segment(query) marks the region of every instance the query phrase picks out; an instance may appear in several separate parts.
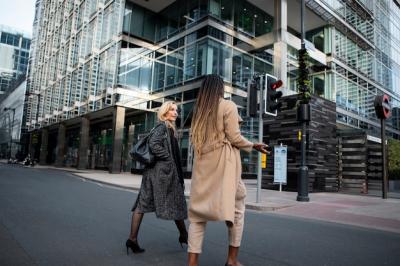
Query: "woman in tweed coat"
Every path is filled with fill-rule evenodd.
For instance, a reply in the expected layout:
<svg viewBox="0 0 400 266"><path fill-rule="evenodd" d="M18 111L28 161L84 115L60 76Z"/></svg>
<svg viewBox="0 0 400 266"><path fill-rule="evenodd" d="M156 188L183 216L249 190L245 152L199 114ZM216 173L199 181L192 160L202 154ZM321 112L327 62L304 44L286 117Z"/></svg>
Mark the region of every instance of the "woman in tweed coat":
<svg viewBox="0 0 400 266"><path fill-rule="evenodd" d="M174 123L177 117L177 105L171 101L167 101L159 109L158 116L160 123L154 128L153 133L149 140L149 145L152 152L156 158L156 162L151 166L147 166L144 170L140 191L132 210L131 232L129 238L126 242L127 253L130 247L134 253L140 253L145 251L139 246L137 238L139 229L144 213L155 212L157 218L168 220L174 220L180 234L178 241L182 245L183 243L187 244L188 235L184 221L187 217L187 208L184 193L184 182L180 159L178 143L176 137L176 131Z"/></svg>

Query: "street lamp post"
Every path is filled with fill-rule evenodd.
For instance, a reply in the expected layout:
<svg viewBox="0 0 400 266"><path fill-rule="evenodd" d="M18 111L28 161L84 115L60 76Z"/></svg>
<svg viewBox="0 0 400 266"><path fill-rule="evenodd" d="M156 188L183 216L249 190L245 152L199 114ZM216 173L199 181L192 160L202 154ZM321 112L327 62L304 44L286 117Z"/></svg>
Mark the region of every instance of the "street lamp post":
<svg viewBox="0 0 400 266"><path fill-rule="evenodd" d="M15 112L16 108L11 108L8 107L4 108L4 111L11 111L9 110L13 111L12 120L10 127L10 136L9 153L9 158L11 158L12 150L12 146L13 142L12 138L12 134L14 126L14 124Z"/></svg>

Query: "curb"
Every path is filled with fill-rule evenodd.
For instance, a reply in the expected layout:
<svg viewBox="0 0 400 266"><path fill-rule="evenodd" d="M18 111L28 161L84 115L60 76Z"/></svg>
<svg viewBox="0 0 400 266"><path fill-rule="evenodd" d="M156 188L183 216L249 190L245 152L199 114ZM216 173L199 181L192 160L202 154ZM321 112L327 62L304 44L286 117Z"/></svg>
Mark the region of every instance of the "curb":
<svg viewBox="0 0 400 266"><path fill-rule="evenodd" d="M294 205L280 206L262 206L251 203L246 203L245 205L246 209L251 210L257 211L270 212L285 208L291 207Z"/></svg>
<svg viewBox="0 0 400 266"><path fill-rule="evenodd" d="M124 186L125 185L120 185L113 183L111 183L99 180L86 177L81 176L71 172L69 173L75 176L75 177L87 180L94 183L98 183L106 185L113 187L121 188L124 189L136 192L139 192L140 188ZM190 195L186 193L185 194L185 198L188 199L190 198Z"/></svg>
<svg viewBox="0 0 400 266"><path fill-rule="evenodd" d="M136 192L137 192L141 189L140 188L124 186L125 185L120 185L103 181L86 177L81 176L75 173L70 172L70 174L74 175L75 177L87 180L91 182L98 183L110 186L124 189L129 190Z"/></svg>

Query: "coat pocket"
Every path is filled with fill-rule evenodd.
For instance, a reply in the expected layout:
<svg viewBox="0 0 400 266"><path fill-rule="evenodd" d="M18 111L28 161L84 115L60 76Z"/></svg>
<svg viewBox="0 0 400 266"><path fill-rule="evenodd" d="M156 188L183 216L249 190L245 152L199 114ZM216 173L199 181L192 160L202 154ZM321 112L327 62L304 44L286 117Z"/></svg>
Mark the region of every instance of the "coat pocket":
<svg viewBox="0 0 400 266"><path fill-rule="evenodd" d="M247 194L246 188L242 180L240 180L238 184L238 185L235 198L237 200L241 200L245 198Z"/></svg>

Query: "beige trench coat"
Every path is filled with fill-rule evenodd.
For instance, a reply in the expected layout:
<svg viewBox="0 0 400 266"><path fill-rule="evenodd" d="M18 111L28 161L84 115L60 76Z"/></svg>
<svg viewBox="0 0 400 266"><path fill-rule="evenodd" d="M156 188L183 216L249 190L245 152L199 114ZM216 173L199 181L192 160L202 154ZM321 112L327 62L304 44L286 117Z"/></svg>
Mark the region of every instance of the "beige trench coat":
<svg viewBox="0 0 400 266"><path fill-rule="evenodd" d="M218 109L218 126L219 139L211 144L208 140L202 149L201 156L195 156L193 165L190 200L189 213L189 220L192 222L217 221L228 221L233 223L235 212L235 200L244 200L246 194L246 190L241 179L241 170L242 172L240 153L240 148L250 152L252 148L253 143L244 138L240 133L239 122L242 121L238 113L237 107L235 103L221 98Z"/></svg>

